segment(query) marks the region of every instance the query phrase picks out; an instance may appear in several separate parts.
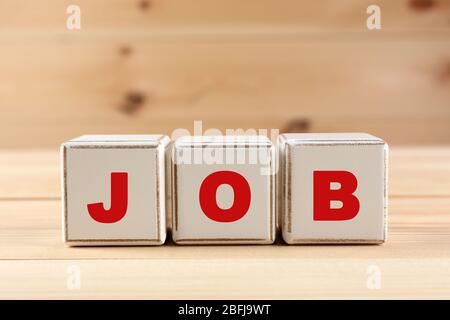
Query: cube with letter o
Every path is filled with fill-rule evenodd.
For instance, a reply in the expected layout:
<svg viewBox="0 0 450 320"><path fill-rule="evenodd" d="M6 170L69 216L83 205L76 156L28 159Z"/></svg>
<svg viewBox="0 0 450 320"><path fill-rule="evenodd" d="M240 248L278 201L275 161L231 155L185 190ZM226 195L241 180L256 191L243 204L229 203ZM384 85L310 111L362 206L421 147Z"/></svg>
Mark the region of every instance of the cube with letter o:
<svg viewBox="0 0 450 320"><path fill-rule="evenodd" d="M173 163L172 174L172 190L173 208L172 231L173 240L178 244L272 244L275 237L275 178L273 170L274 164L274 148L268 137L256 136L186 136L176 140L173 147L172 158Z"/></svg>
<svg viewBox="0 0 450 320"><path fill-rule="evenodd" d="M282 219L282 232L284 240L289 244L306 243L382 243L386 240L387 216L387 171L388 145L382 140L366 133L325 133L323 134L284 134L279 136L278 145L278 155L280 162L280 169L278 175L278 192L279 200L278 209Z"/></svg>

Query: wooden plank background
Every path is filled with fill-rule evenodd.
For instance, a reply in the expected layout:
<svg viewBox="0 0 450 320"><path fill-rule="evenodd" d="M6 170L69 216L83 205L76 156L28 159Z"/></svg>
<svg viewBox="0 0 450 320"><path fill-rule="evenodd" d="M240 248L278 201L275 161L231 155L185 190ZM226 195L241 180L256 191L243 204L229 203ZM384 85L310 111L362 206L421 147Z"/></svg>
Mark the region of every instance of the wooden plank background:
<svg viewBox="0 0 450 320"><path fill-rule="evenodd" d="M427 0L377 1L382 13L382 30L366 30L367 7L372 1L347 0L343 1L246 1L172 0L76 1L81 9L81 30L71 31L66 29L66 8L72 1L43 0L33 1L0 1L0 148L56 148L62 141L84 133L170 133L177 128L193 129L193 120L203 120L203 128L261 128L287 131L367 131L385 138L390 144L450 144L450 1Z"/></svg>
<svg viewBox="0 0 450 320"><path fill-rule="evenodd" d="M450 0L325 0L311 1L281 0L1 0L0 8L0 221L0 298L382 298L449 298L450 276L449 239L450 175L450 148L436 145L450 143ZM386 139L391 146L389 196L389 240L384 246L286 246L280 241L272 246L177 247L169 240L167 245L156 248L66 248L61 240L60 166L57 148L62 141L86 133L170 133L177 128L193 130L193 120L203 120L203 128L278 129L282 131L366 131ZM370 31L366 29L367 7L377 3L381 8L382 30ZM75 3L81 7L81 30L66 30L67 6ZM370 291L367 286L367 268L372 265L379 267L382 274L382 289ZM67 284L69 266L81 268L81 289L71 291Z"/></svg>

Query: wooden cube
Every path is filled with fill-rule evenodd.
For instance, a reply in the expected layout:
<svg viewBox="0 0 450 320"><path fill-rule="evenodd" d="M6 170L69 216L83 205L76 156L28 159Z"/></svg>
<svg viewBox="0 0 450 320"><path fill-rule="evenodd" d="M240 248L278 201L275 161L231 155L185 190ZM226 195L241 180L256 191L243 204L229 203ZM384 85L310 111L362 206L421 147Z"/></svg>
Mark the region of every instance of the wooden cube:
<svg viewBox="0 0 450 320"><path fill-rule="evenodd" d="M283 134L278 137L278 155L280 163L278 178L279 213L282 219L282 232L284 240L289 244L306 243L382 243L386 240L387 220L387 171L388 145L382 140L369 134L359 133L336 133L332 134Z"/></svg>
<svg viewBox="0 0 450 320"><path fill-rule="evenodd" d="M172 157L173 163L172 178L173 211L174 215L172 224L173 240L178 244L270 244L274 242L275 234L275 203L274 148L268 137L256 136L202 136L204 137L184 137L177 139L174 145Z"/></svg>
<svg viewBox="0 0 450 320"><path fill-rule="evenodd" d="M85 135L62 144L61 149L62 161L63 239L67 245L159 245L164 243L166 236L165 150L170 140L167 136L159 135Z"/></svg>

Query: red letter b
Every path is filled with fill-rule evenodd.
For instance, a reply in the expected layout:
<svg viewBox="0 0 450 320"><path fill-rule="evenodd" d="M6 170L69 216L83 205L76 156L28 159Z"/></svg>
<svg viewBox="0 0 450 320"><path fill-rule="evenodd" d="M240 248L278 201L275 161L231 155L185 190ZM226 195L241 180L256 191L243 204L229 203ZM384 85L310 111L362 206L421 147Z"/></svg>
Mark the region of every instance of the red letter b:
<svg viewBox="0 0 450 320"><path fill-rule="evenodd" d="M356 190L358 183L356 177L351 172L345 171L313 171L313 216L314 220L323 221L339 221L352 219L358 214L360 206L359 200L353 194ZM343 204L341 208L330 208L331 201L339 201ZM331 189L330 186L332 182L340 184L340 189Z"/></svg>

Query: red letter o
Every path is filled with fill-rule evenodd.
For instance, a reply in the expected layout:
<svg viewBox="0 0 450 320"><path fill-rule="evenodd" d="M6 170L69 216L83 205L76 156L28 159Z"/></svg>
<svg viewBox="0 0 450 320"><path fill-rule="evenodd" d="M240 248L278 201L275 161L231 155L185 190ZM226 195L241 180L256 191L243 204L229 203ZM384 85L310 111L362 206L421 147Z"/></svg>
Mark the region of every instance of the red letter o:
<svg viewBox="0 0 450 320"><path fill-rule="evenodd" d="M233 171L217 171L207 176L203 181L200 188L199 197L200 205L203 212L210 219L219 222L232 222L241 219L247 212L250 206L251 198L251 192L250 187L246 179L238 173ZM233 188L234 196L234 201L232 206L227 209L222 209L217 205L216 196L217 188L223 184L228 184Z"/></svg>

